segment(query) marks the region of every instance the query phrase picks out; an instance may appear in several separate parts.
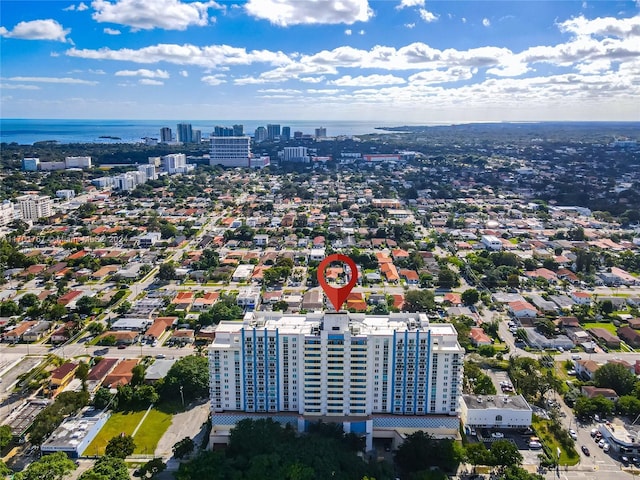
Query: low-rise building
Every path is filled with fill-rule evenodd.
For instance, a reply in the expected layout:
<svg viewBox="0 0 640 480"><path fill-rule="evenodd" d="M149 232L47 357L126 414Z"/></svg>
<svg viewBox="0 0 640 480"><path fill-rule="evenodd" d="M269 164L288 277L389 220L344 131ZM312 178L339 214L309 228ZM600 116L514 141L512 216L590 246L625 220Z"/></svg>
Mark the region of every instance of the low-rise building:
<svg viewBox="0 0 640 480"><path fill-rule="evenodd" d="M88 446L93 440L101 429L106 423L110 416L109 411L101 411L90 408L84 410L82 413L74 417L65 419L62 423L47 439L41 446L41 450L43 454L49 454L57 452L64 452L71 458L76 458L80 457Z"/></svg>
<svg viewBox="0 0 640 480"><path fill-rule="evenodd" d="M463 395L461 405L461 422L466 426L474 428L485 428L518 429L530 427L532 419L532 409L522 395L511 396L503 395Z"/></svg>

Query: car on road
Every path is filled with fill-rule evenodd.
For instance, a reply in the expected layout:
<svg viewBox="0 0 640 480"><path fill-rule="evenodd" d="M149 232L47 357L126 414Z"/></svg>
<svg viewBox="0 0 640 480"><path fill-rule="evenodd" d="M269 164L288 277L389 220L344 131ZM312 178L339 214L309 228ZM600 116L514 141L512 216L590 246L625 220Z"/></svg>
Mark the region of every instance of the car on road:
<svg viewBox="0 0 640 480"><path fill-rule="evenodd" d="M500 432L493 432L491 435L491 437L496 439L500 439L504 438L504 434Z"/></svg>
<svg viewBox="0 0 640 480"><path fill-rule="evenodd" d="M574 354L571 356L572 360L581 360L581 356L577 354Z"/></svg>
<svg viewBox="0 0 640 480"><path fill-rule="evenodd" d="M101 356L106 354L109 352L109 348L108 347L104 347L106 348L97 349L93 352L93 356Z"/></svg>
<svg viewBox="0 0 640 480"><path fill-rule="evenodd" d="M122 344L121 344L116 347L119 349L125 349L126 347L126 345Z"/></svg>
<svg viewBox="0 0 640 480"><path fill-rule="evenodd" d="M575 430L571 429L569 430L569 434L573 440L577 440L577 434Z"/></svg>
<svg viewBox="0 0 640 480"><path fill-rule="evenodd" d="M590 452L588 448L584 444L581 448L582 451L584 455L588 457L590 456Z"/></svg>

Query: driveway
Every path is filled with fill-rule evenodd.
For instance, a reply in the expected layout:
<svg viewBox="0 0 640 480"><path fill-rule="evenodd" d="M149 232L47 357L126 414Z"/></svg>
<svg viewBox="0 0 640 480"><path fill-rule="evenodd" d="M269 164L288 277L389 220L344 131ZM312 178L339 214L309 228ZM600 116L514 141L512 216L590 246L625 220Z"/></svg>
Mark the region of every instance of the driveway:
<svg viewBox="0 0 640 480"><path fill-rule="evenodd" d="M155 452L155 457L162 457L165 462L173 456L172 449L174 444L186 437L191 437L195 442L197 450L203 440L203 424L205 424L208 418L210 405L207 400L202 403L196 404L185 412L179 413L173 416L172 423L158 443Z"/></svg>

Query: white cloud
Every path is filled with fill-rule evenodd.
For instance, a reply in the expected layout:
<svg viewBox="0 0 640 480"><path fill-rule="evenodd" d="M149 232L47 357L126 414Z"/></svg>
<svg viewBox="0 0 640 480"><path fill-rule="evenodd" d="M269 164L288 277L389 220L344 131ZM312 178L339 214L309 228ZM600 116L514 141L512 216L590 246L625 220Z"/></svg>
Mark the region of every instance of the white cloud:
<svg viewBox="0 0 640 480"><path fill-rule="evenodd" d="M307 24L345 24L350 25L358 21L366 22L373 16L373 12L369 6L367 0L318 0L314 1L288 0L249 0L245 6L246 13L259 19L264 19L275 25L284 27L292 25Z"/></svg>
<svg viewBox="0 0 640 480"><path fill-rule="evenodd" d="M94 74L101 75L105 75L106 73L104 70L100 69L89 69L88 72Z"/></svg>
<svg viewBox="0 0 640 480"><path fill-rule="evenodd" d="M110 27L105 27L103 30L104 33L110 35L120 35L121 33L121 31L116 29L108 28Z"/></svg>
<svg viewBox="0 0 640 480"><path fill-rule="evenodd" d="M375 74L373 75L352 77L347 75L327 83L332 84L330 85L365 87L385 85L403 84L407 82L403 78L392 75L381 75Z"/></svg>
<svg viewBox="0 0 640 480"><path fill-rule="evenodd" d="M65 29L55 20L49 18L44 20L36 20L18 23L10 32L4 27L0 27L0 36L30 40L51 40L63 42L70 42L66 37L70 32L70 29Z"/></svg>
<svg viewBox="0 0 640 480"><path fill-rule="evenodd" d="M214 45L202 47L188 44L179 45L175 44L159 44L138 49L132 49L126 48L118 50L112 50L104 47L97 50L84 49L80 50L75 48L70 49L65 52L68 56L92 59L126 61L145 64L164 62L179 65L192 65L207 68L218 68L235 65L249 65L253 63L265 63L275 65L283 65L291 63L289 57L281 52L273 52L265 50L249 51L243 48L232 47L227 45Z"/></svg>
<svg viewBox="0 0 640 480"><path fill-rule="evenodd" d="M313 83L311 84L319 83L323 82L325 80L325 76L321 76L317 77L300 77L298 80L305 83Z"/></svg>
<svg viewBox="0 0 640 480"><path fill-rule="evenodd" d="M78 5L77 10L78 11L84 11L90 8L86 4L82 2Z"/></svg>
<svg viewBox="0 0 640 480"><path fill-rule="evenodd" d="M303 92L301 90L293 89L258 89L257 91L260 93L266 93L273 94L271 93L280 94L299 94Z"/></svg>
<svg viewBox="0 0 640 480"><path fill-rule="evenodd" d="M6 80L12 81L23 82L47 83L70 84L96 85L99 83L96 81L91 81L67 77L37 77L17 76L15 77L6 78Z"/></svg>
<svg viewBox="0 0 640 480"><path fill-rule="evenodd" d="M313 94L330 95L334 95L343 91L342 89L307 89L306 93Z"/></svg>
<svg viewBox="0 0 640 480"><path fill-rule="evenodd" d="M362 36L363 35L365 35L365 31L366 30L363 29L359 30L358 34Z"/></svg>
<svg viewBox="0 0 640 480"><path fill-rule="evenodd" d="M139 76L149 78L159 78L168 79L170 74L167 71L158 69L154 71L146 69L140 69L136 70L123 70L115 72L115 76Z"/></svg>
<svg viewBox="0 0 640 480"><path fill-rule="evenodd" d="M462 17L461 20L463 24L466 24L467 20L465 17Z"/></svg>
<svg viewBox="0 0 640 480"><path fill-rule="evenodd" d="M439 16L423 8L418 11L422 20L428 23L434 22L434 21L438 20Z"/></svg>
<svg viewBox="0 0 640 480"><path fill-rule="evenodd" d="M353 33L351 29L346 29L345 31L345 35L349 36L353 34L351 33Z"/></svg>
<svg viewBox="0 0 640 480"><path fill-rule="evenodd" d="M640 14L633 17L627 18L599 17L592 20L587 19L583 16L581 16L567 20L558 24L560 31L565 32L572 33L578 36L611 36L621 38L640 37Z"/></svg>
<svg viewBox="0 0 640 480"><path fill-rule="evenodd" d="M188 71L184 70L182 70L178 73L183 77L188 77L189 75Z"/></svg>
<svg viewBox="0 0 640 480"><path fill-rule="evenodd" d="M38 90L42 89L40 87L35 85L21 84L11 84L4 83L0 84L0 91L3 90L15 89L18 90Z"/></svg>
<svg viewBox="0 0 640 480"><path fill-rule="evenodd" d="M179 0L115 0L115 4L106 0L93 0L91 4L95 12L91 15L95 21L113 23L128 26L136 30L148 30L156 28L168 30L185 30L190 26L206 26L209 22L208 10L212 8L223 8L214 1L184 3Z"/></svg>
<svg viewBox="0 0 640 480"><path fill-rule="evenodd" d="M405 27L409 29L411 29L415 28L416 24L414 23L407 23L409 24L405 24Z"/></svg>
<svg viewBox="0 0 640 480"><path fill-rule="evenodd" d="M409 76L408 80L411 85L425 85L445 83L471 79L478 70L465 67L456 67L445 70L433 70L425 71Z"/></svg>
<svg viewBox="0 0 640 480"><path fill-rule="evenodd" d="M159 86L164 85L164 82L147 78L143 78L138 81L139 84L144 85L155 86Z"/></svg>
<svg viewBox="0 0 640 480"><path fill-rule="evenodd" d="M216 86L221 84L226 83L225 76L226 75L221 74L217 74L215 75L211 75L202 77L201 80L205 83L211 86Z"/></svg>
<svg viewBox="0 0 640 480"><path fill-rule="evenodd" d="M485 27L489 27L491 24L490 20L489 19L485 17L482 21L482 25Z"/></svg>
<svg viewBox="0 0 640 480"><path fill-rule="evenodd" d="M408 8L413 7L424 7L425 5L425 0L401 0L400 4L398 4L395 8L399 10L400 9Z"/></svg>

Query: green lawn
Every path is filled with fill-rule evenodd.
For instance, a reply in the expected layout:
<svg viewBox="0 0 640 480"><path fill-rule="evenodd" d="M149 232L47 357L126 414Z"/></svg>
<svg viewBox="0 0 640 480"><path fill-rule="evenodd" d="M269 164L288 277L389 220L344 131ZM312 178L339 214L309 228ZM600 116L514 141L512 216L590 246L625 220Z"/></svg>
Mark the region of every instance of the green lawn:
<svg viewBox="0 0 640 480"><path fill-rule="evenodd" d="M124 433L128 435L132 434L146 413L146 410L131 412L120 412L112 414L108 421L88 447L83 454L87 456L98 455L103 455L106 446L109 440L115 436ZM154 408L150 411L145 420L138 430L134 438L136 446L134 453L139 454L153 454L159 440L171 424L172 415L161 411Z"/></svg>
<svg viewBox="0 0 640 480"><path fill-rule="evenodd" d="M572 456L569 455L556 439L554 435L549 431L548 426L551 421L540 419L534 416L532 422L532 426L536 433L543 443L554 455L559 447L561 451L559 462L560 465L575 465L579 462L580 458L578 453L574 451Z"/></svg>
<svg viewBox="0 0 640 480"><path fill-rule="evenodd" d="M614 324L609 322L593 322L589 323L586 323L582 324L583 328L586 330L592 328L603 328L615 335L617 334L617 330Z"/></svg>
<svg viewBox="0 0 640 480"><path fill-rule="evenodd" d="M160 411L153 408L147 416L144 422L135 435L134 440L136 445L135 454L153 454L158 443L163 434L164 434L171 424L172 419L172 415Z"/></svg>
<svg viewBox="0 0 640 480"><path fill-rule="evenodd" d="M145 411L137 411L135 412L123 412L113 413L105 425L87 448L83 454L88 456L95 455L103 455L106 446L109 440L113 437L124 433L130 436L144 415Z"/></svg>

